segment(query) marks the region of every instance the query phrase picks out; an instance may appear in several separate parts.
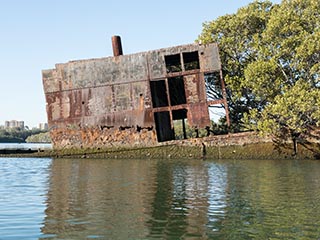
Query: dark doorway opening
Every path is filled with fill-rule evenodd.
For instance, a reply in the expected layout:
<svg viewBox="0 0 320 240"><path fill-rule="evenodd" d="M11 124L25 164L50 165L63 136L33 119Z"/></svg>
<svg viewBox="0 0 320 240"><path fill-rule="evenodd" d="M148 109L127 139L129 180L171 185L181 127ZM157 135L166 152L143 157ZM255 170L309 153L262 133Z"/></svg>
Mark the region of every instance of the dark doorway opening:
<svg viewBox="0 0 320 240"><path fill-rule="evenodd" d="M184 83L183 77L175 77L171 78L168 78L169 91L170 95L170 100L171 106L173 106L182 104L186 104L186 99Z"/></svg>
<svg viewBox="0 0 320 240"><path fill-rule="evenodd" d="M150 81L150 86L152 99L152 103L154 108L159 107L163 107L168 106L167 90L166 89L165 80L161 80L157 81Z"/></svg>
<svg viewBox="0 0 320 240"><path fill-rule="evenodd" d="M157 136L158 142L162 142L172 140L174 140L175 134L174 135L174 130L171 126L170 115L169 111L165 111L163 112L155 112L154 115L156 127Z"/></svg>
<svg viewBox="0 0 320 240"><path fill-rule="evenodd" d="M184 66L185 70L186 71L191 70L200 69L199 59L198 52L199 51L194 51L196 52L187 52L183 53Z"/></svg>
<svg viewBox="0 0 320 240"><path fill-rule="evenodd" d="M181 62L180 58L180 54L174 54L176 55L171 55L165 56L165 61L167 73L177 72L181 72L182 70Z"/></svg>

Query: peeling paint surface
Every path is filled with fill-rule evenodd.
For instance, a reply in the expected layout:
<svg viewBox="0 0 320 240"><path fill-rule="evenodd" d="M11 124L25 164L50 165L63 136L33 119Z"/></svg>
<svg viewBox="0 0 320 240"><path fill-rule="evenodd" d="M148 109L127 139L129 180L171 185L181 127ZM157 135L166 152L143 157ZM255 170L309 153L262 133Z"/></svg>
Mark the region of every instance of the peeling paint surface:
<svg viewBox="0 0 320 240"><path fill-rule="evenodd" d="M44 92L46 97L48 122L51 129L51 135L56 148L70 147L74 146L83 147L109 146L116 143L124 145L140 144L151 145L157 144L159 141L174 140L173 117L172 111L176 111L175 118L180 117L184 122L184 116L191 127L203 128L210 125L207 100L204 79L204 74L221 70L217 44L200 45L196 44L190 44L134 54L103 58L74 61L62 64L56 64L54 69L42 71ZM187 115L179 114L179 110L186 111ZM159 119L155 122L155 113ZM168 114L159 114L166 111ZM166 118L161 120L161 116Z"/></svg>

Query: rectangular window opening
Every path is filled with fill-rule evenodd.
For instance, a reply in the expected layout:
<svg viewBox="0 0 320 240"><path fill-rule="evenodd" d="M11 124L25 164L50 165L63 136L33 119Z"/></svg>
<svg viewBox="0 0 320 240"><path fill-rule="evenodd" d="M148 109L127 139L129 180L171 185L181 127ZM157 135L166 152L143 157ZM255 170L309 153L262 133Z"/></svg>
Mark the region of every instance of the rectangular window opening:
<svg viewBox="0 0 320 240"><path fill-rule="evenodd" d="M187 117L187 110L185 109L182 109L178 110L173 110L172 113L174 127L175 139L177 140L186 139L191 136L189 136L191 132L190 128L188 124Z"/></svg>
<svg viewBox="0 0 320 240"><path fill-rule="evenodd" d="M184 63L185 71L191 70L200 69L199 58L198 51L194 51L196 52L187 52L183 53L183 57Z"/></svg>
<svg viewBox="0 0 320 240"><path fill-rule="evenodd" d="M205 84L207 99L208 101L212 101L216 100L223 99L223 96L221 82L220 72L211 72L213 73L208 73L204 75Z"/></svg>
<svg viewBox="0 0 320 240"><path fill-rule="evenodd" d="M181 54L174 54L176 55L171 55L165 56L165 61L167 73L177 72L181 72L182 70L180 55Z"/></svg>
<svg viewBox="0 0 320 240"><path fill-rule="evenodd" d="M186 104L186 97L184 83L183 77L176 77L172 78L168 78L169 91L170 95L170 100L171 106L173 106L182 104Z"/></svg>
<svg viewBox="0 0 320 240"><path fill-rule="evenodd" d="M166 89L165 80L161 80L157 81L150 81L150 87L151 91L152 103L154 108L159 107L163 107L168 106L167 90Z"/></svg>
<svg viewBox="0 0 320 240"><path fill-rule="evenodd" d="M172 116L173 120L179 120L187 118L187 109L181 109L177 110L173 110L172 112Z"/></svg>

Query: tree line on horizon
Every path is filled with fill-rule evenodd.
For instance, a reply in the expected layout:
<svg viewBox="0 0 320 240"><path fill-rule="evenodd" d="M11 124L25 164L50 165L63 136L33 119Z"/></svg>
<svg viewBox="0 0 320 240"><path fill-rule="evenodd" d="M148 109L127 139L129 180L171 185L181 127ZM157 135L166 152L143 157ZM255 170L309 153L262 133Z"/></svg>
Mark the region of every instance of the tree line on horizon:
<svg viewBox="0 0 320 240"><path fill-rule="evenodd" d="M51 142L50 136L48 131L44 130L36 129L30 129L32 130L26 129L14 128L12 129L0 129L0 143L21 143L30 142L43 143L47 143Z"/></svg>
<svg viewBox="0 0 320 240"><path fill-rule="evenodd" d="M224 78L227 86L227 95L232 126L231 131L235 132L253 130L273 136L279 146L288 140L292 140L295 153L297 141L308 144L308 140L319 140L320 108L320 0L284 0L279 4L274 4L269 1L255 1L240 9L235 13L222 16L214 20L203 23L203 30L196 41L203 44L214 42L218 43Z"/></svg>

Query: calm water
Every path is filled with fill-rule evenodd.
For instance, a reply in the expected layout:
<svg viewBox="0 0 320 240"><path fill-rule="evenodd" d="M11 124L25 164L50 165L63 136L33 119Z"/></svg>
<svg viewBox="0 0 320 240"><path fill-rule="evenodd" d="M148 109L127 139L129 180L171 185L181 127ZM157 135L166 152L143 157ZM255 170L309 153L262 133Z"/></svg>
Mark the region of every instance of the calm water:
<svg viewBox="0 0 320 240"><path fill-rule="evenodd" d="M0 239L180 239L320 239L320 162L314 161L199 161L132 160L48 159L10 159L0 158Z"/></svg>
<svg viewBox="0 0 320 240"><path fill-rule="evenodd" d="M3 149L18 149L29 150L27 149L35 150L39 149L44 150L48 150L52 149L52 144L48 143L0 143L0 150Z"/></svg>

